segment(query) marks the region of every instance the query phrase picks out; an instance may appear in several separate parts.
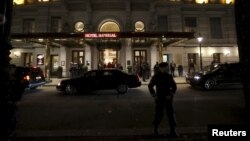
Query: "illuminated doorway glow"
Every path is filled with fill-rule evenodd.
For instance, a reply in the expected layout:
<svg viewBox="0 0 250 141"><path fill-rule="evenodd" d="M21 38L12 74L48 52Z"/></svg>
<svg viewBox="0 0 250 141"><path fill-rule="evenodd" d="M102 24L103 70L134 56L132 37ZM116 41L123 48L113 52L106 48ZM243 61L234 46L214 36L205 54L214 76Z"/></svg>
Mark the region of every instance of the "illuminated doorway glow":
<svg viewBox="0 0 250 141"><path fill-rule="evenodd" d="M105 41L106 43L107 44L102 44L101 48L102 48L99 52L99 59L100 63L104 66L101 67L108 67L108 68L112 67L112 68L117 66L119 59L119 47L109 46L109 41ZM120 32L120 28L118 24L115 21L111 20L107 20L101 24L99 30L101 32ZM105 40L104 38L103 40Z"/></svg>

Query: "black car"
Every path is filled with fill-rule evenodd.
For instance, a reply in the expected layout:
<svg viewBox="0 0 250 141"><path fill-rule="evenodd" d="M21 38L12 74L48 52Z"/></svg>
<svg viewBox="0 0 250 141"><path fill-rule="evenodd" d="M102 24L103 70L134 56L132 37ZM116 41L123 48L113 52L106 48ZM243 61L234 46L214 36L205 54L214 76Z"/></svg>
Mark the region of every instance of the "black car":
<svg viewBox="0 0 250 141"><path fill-rule="evenodd" d="M89 71L82 76L83 77L74 78L63 80L58 84L56 88L60 91L64 91L67 94L75 94L79 92L83 92L95 90L112 89L116 89L119 94L124 94L127 92L128 88L135 88L141 86L141 82L138 76L134 74L129 74L120 70L116 69L102 69L98 70L93 70Z"/></svg>
<svg viewBox="0 0 250 141"><path fill-rule="evenodd" d="M45 85L46 83L43 71L42 72L41 68L37 67L27 67L17 66L16 68L16 72L19 76L22 80L23 79L26 85L24 86L28 89L35 89L40 86Z"/></svg>
<svg viewBox="0 0 250 141"><path fill-rule="evenodd" d="M207 66L202 71L191 74L186 75L186 82L190 84L192 86L199 86L205 89L206 90L210 90L214 88L216 86L220 84L237 83L239 83L239 85L242 81L242 67L240 63L226 63L222 64L215 64Z"/></svg>

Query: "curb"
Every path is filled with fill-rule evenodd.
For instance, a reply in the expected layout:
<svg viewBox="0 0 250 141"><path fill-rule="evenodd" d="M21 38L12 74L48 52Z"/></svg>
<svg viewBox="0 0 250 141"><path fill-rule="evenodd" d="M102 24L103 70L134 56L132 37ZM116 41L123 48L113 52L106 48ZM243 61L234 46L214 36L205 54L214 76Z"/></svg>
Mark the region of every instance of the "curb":
<svg viewBox="0 0 250 141"><path fill-rule="evenodd" d="M47 82L45 85L42 86L48 87L57 86L57 83L64 79L64 78L60 79L56 79L52 80L52 79L48 81ZM182 80L177 81L179 80L175 80L176 84L188 84L188 83L184 81L186 80L181 79ZM142 83L142 85L148 85L149 84L149 80L145 82L141 81Z"/></svg>
<svg viewBox="0 0 250 141"><path fill-rule="evenodd" d="M47 84L43 85L43 87L56 87L58 85L56 84ZM183 82L176 82L176 84L187 84L189 83ZM148 85L150 83L142 83L142 85Z"/></svg>

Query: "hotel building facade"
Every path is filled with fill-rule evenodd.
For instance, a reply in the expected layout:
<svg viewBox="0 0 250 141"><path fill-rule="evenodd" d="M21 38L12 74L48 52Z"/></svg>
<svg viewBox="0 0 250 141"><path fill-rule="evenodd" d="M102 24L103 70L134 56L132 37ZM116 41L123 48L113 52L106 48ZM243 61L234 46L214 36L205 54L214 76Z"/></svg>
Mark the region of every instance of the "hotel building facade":
<svg viewBox="0 0 250 141"><path fill-rule="evenodd" d="M40 67L45 71L48 70L51 77L55 76L59 66L63 67L63 77L69 77L69 69L73 64L84 65L91 69L97 69L100 64L105 65L109 63L121 66L127 71L128 66L140 65L147 61L148 64L153 75L153 68L156 62L175 62L176 66L181 65L184 67L184 73L188 72L189 63L194 62L196 69L200 69L201 54L203 66L209 65L212 62L224 63L225 62L235 62L239 61L238 48L236 40L236 35L234 11L234 0L125 0L38 0L14 0L12 28L12 37L11 63L21 66L30 65ZM175 36L180 33L193 33L193 38L185 36ZM197 36L202 36L202 42L197 41ZM134 33L141 33L142 36L134 36ZM150 36L153 35L158 35L163 32L162 36ZM22 35L27 35L20 37L14 35ZM32 35L41 35L38 37Z"/></svg>

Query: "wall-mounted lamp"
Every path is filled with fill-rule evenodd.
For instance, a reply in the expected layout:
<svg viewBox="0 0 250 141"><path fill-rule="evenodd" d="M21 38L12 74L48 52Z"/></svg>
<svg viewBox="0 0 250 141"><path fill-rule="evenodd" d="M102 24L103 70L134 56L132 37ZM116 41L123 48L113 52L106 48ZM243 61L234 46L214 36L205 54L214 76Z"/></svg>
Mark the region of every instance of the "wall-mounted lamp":
<svg viewBox="0 0 250 141"><path fill-rule="evenodd" d="M202 54L201 48L201 44L203 40L203 38L200 33L197 38L198 44L199 42L200 55L200 67L201 71L203 67L202 60L202 55L201 52Z"/></svg>
<svg viewBox="0 0 250 141"><path fill-rule="evenodd" d="M231 52L228 50L224 52L224 54L225 56L229 56Z"/></svg>
<svg viewBox="0 0 250 141"><path fill-rule="evenodd" d="M20 52L16 51L13 53L15 57L19 57L20 56Z"/></svg>

